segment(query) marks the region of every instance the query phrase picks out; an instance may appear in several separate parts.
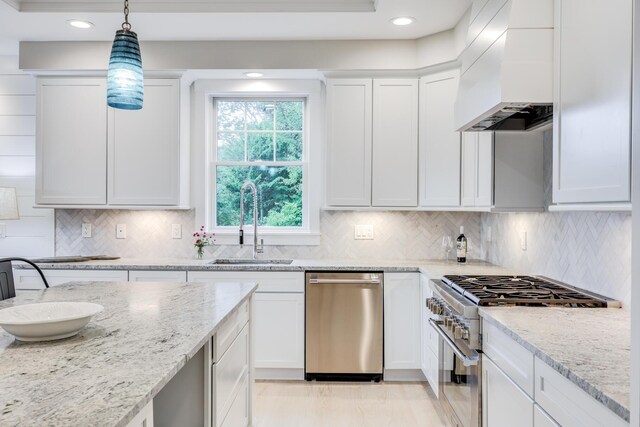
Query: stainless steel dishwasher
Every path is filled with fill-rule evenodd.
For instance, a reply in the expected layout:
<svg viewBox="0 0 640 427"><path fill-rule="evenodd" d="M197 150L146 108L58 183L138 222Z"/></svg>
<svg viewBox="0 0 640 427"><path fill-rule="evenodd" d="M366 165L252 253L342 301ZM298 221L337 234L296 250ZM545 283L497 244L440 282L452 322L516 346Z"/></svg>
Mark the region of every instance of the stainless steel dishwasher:
<svg viewBox="0 0 640 427"><path fill-rule="evenodd" d="M379 272L356 273L348 272L307 272L306 277L306 313L305 378L309 381L314 379L325 380L368 380L381 381L383 371L383 274Z"/></svg>

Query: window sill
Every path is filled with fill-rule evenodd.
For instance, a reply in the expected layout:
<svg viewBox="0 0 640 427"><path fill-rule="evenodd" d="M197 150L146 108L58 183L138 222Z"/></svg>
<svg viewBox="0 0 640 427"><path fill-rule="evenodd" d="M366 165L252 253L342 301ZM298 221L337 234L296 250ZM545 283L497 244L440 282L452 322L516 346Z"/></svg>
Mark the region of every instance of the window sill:
<svg viewBox="0 0 640 427"><path fill-rule="evenodd" d="M321 234L317 232L299 231L301 232L265 231L258 230L258 238L264 240L264 246L288 245L299 246L316 246L320 245ZM211 231L215 234L215 245L238 245L238 230L214 230ZM253 231L244 229L244 240L246 244L253 245Z"/></svg>

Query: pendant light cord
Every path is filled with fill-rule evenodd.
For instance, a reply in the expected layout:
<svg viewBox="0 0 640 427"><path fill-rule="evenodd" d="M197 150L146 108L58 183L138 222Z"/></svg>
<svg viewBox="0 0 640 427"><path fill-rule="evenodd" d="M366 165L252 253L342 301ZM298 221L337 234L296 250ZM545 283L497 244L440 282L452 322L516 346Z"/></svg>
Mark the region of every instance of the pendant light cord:
<svg viewBox="0 0 640 427"><path fill-rule="evenodd" d="M128 0L124 0L124 11L125 21L123 22L122 27L124 31L130 31L131 29L131 25L128 20L129 8L129 2Z"/></svg>

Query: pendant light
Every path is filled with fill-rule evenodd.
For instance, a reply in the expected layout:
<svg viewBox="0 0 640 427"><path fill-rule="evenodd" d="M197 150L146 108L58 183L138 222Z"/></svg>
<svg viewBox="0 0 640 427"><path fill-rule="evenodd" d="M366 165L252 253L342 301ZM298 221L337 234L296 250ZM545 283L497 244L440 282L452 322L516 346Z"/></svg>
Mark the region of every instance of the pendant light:
<svg viewBox="0 0 640 427"><path fill-rule="evenodd" d="M128 20L129 9L128 0L124 0L124 14L125 20L122 25L122 29L117 31L113 43L109 63L107 82L107 102L109 107L128 110L140 110L143 106L143 98L144 90L142 61L137 34L131 30L131 26Z"/></svg>

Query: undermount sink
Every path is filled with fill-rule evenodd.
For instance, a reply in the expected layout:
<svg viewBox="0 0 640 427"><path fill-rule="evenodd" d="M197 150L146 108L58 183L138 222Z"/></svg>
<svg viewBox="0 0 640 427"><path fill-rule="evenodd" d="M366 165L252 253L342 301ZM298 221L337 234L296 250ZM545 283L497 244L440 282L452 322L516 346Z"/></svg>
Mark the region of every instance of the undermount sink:
<svg viewBox="0 0 640 427"><path fill-rule="evenodd" d="M287 265L292 263L294 261L291 259L257 259L235 258L220 258L212 261L208 264L285 264Z"/></svg>

